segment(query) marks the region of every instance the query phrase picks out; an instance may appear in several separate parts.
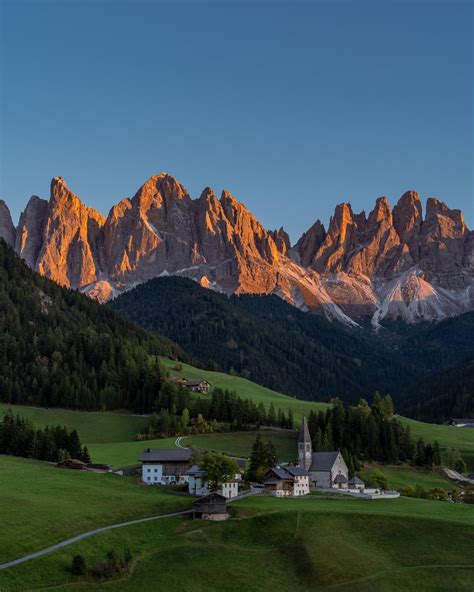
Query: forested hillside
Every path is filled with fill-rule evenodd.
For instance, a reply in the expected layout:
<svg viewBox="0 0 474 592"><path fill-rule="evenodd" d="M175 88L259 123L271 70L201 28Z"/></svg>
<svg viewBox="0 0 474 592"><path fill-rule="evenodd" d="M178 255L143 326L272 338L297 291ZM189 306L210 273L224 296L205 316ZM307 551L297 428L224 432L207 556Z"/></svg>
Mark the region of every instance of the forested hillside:
<svg viewBox="0 0 474 592"><path fill-rule="evenodd" d="M451 418L474 418L474 358L447 370L435 374L420 382L413 387L405 398L400 401L400 412L413 418L429 422L443 422Z"/></svg>
<svg viewBox="0 0 474 592"><path fill-rule="evenodd" d="M171 277L152 280L122 295L111 303L114 308L130 319L146 328L160 333L179 343L184 349L209 368L233 372L276 390L309 400L325 400L333 396L339 396L347 401L357 401L361 396L370 397L380 386L392 391L399 389L400 381L390 350L368 338L362 330L349 329L319 316L303 313L275 296L226 296L203 288L194 282L184 278ZM413 370L408 366L404 376L414 374Z"/></svg>
<svg viewBox="0 0 474 592"><path fill-rule="evenodd" d="M104 307L77 292L65 289L29 269L4 242L0 239L0 400L4 402L46 406L58 406L89 410L126 408L138 411L149 411L161 385L161 373L158 363L150 354L186 358L180 348L167 339L149 333L133 325L108 307Z"/></svg>
<svg viewBox="0 0 474 592"><path fill-rule="evenodd" d="M438 323L407 326L403 323L390 323L377 334L366 328L348 328L319 316L302 312L275 296L242 295L229 297L203 288L191 280L176 276L151 280L118 297L111 305L125 316L146 328L166 336L178 343L199 362L210 367L236 373L268 387L303 399L324 400L336 395L348 402L356 402L360 396L371 399L376 390L391 394L396 401L423 378L452 365L458 360L474 355L474 314L470 313Z"/></svg>

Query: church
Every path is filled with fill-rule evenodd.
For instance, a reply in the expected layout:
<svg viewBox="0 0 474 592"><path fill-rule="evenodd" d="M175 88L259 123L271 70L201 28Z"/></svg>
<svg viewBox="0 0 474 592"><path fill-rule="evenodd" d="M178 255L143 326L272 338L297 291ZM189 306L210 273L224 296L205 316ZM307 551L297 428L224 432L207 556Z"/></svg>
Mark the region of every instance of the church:
<svg viewBox="0 0 474 592"><path fill-rule="evenodd" d="M309 475L310 489L327 488L345 489L349 487L349 479L348 468L340 452L339 451L321 452L313 452L311 437L309 431L306 417L304 417L300 430L298 441L298 466L306 470Z"/></svg>

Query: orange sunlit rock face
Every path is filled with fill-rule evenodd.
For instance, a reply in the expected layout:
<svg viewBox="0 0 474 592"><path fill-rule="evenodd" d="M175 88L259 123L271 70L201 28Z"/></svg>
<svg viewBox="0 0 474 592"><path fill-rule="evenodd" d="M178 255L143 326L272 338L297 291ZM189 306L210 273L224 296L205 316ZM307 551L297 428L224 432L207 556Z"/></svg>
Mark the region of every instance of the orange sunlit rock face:
<svg viewBox="0 0 474 592"><path fill-rule="evenodd" d="M14 228L7 206L0 200L0 234L32 268L66 286L79 289L102 302L146 280L163 275L182 275L197 280L202 286L229 293L277 294L304 310L320 312L347 323L369 314L376 325L384 317L400 317L410 321L442 317L474 309L474 233L467 229L461 213L434 199L429 199L424 220L420 198L414 190L406 192L392 210L387 199L381 196L367 218L364 212L355 215L349 203L338 204L327 231L318 219L292 248L288 235L283 229L269 231L226 189L219 199L210 188L205 188L200 197L193 201L183 185L166 172L150 178L131 199L125 198L110 210L107 218L83 204L60 176L52 179L49 203L33 195L21 216L18 227Z"/></svg>

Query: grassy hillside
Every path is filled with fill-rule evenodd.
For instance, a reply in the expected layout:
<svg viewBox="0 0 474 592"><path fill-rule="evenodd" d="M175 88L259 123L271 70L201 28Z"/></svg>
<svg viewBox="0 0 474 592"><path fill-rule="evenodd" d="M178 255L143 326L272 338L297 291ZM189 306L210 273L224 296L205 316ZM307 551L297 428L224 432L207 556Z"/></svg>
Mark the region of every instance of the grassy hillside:
<svg viewBox="0 0 474 592"><path fill-rule="evenodd" d="M410 425L412 435L416 437L423 437L426 442L432 442L438 440L442 448L458 448L467 464L470 471L474 471L474 429L460 428L435 424L426 423L414 420L408 418L400 417L402 423Z"/></svg>
<svg viewBox="0 0 474 592"><path fill-rule="evenodd" d="M236 391L239 396L246 398L250 398L257 403L263 402L268 407L272 402L276 407L280 407L286 412L290 407L294 413L295 422L299 423L304 415L308 415L311 410L325 409L329 405L326 403L320 403L300 400L280 393L243 378L220 372L206 371L187 364L181 364L182 370L175 370L176 362L167 358L161 358L159 359L164 368L169 371L170 375L176 375L183 376L188 379L204 378L209 381L212 386Z"/></svg>
<svg viewBox="0 0 474 592"><path fill-rule="evenodd" d="M441 488L447 491L451 491L458 488L454 483L436 472L407 466L377 465L372 465L365 468L357 474L363 479L365 478L372 468L378 468L385 474L388 480L389 489L399 490L406 487L419 485L426 489Z"/></svg>
<svg viewBox="0 0 474 592"><path fill-rule="evenodd" d="M74 554L82 553L90 565L111 548L121 552L126 545L131 549L134 559L130 575L107 586L117 592L167 590L171 592L184 590L237 592L242 590L263 592L288 589L297 592L334 590L366 592L428 592L449 590L471 592L474 575L471 546L474 529L474 507L413 499L403 499L372 502L352 499L322 499L314 495L304 499L280 500L269 497L253 497L233 504L232 511L235 518L223 523L174 519L130 527L98 535L75 544L68 548L0 573L0 590L36 590L52 586L57 590L100 590L104 584L82 583L67 569Z"/></svg>
<svg viewBox="0 0 474 592"><path fill-rule="evenodd" d="M142 430L146 422L146 418L127 414L121 414L109 412L86 412L55 408L44 408L16 405L12 406L4 403L0 403L0 417L7 409L12 408L14 412L31 420L38 427L43 427L47 425L66 425L70 428L78 431L82 440L88 444L93 443L100 443L121 442L135 439L136 435Z"/></svg>
<svg viewBox="0 0 474 592"><path fill-rule="evenodd" d="M144 516L177 511L190 506L190 500L179 496L168 494L161 488L151 488L137 485L133 479L112 475L61 469L43 462L4 456L0 456L1 485L0 490L0 521L2 525L2 541L8 541L8 545L0 545L0 563L4 562L54 544L66 538L97 527Z"/></svg>

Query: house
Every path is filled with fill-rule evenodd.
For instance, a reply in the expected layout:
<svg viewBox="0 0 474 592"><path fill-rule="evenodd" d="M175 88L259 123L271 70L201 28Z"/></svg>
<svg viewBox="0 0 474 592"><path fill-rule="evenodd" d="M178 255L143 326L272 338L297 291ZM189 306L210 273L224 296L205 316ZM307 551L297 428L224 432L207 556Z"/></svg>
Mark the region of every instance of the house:
<svg viewBox="0 0 474 592"><path fill-rule="evenodd" d="M317 452L312 452L312 441L309 432L306 417L304 417L300 430L298 441L298 465L309 473L310 489L321 488L347 488L349 475L347 466L340 452L339 451Z"/></svg>
<svg viewBox="0 0 474 592"><path fill-rule="evenodd" d="M206 496L210 493L208 488L207 475L206 471L202 470L198 465L192 465L185 474L185 476L188 480L188 490L191 495L198 496ZM233 498L239 496L239 486L242 484L241 473L239 472L234 475L234 478L226 482L221 485L219 493L227 499Z"/></svg>
<svg viewBox="0 0 474 592"><path fill-rule="evenodd" d="M268 492L277 497L300 496L308 494L310 490L309 485L309 476L307 471L301 467L288 466L284 468L275 467L270 470L265 477L263 483L266 492Z"/></svg>
<svg viewBox="0 0 474 592"><path fill-rule="evenodd" d="M142 464L142 482L149 485L160 485L174 483L182 483L186 481L184 476L189 467L190 463L191 451L188 449L152 449L148 448L140 455L139 460Z"/></svg>
<svg viewBox="0 0 474 592"><path fill-rule="evenodd" d="M168 381L179 384L186 386L187 382L188 382L186 378L178 376L171 376Z"/></svg>
<svg viewBox="0 0 474 592"><path fill-rule="evenodd" d="M204 394L208 394L210 390L211 386L207 380L203 379L196 380L188 380L184 386L189 390L193 392L200 392Z"/></svg>
<svg viewBox="0 0 474 592"><path fill-rule="evenodd" d="M194 516L202 519L218 521L225 520L229 517L227 510L227 501L225 497L217 493L212 493L195 501L193 505Z"/></svg>
<svg viewBox="0 0 474 592"><path fill-rule="evenodd" d="M361 491L365 489L365 484L359 477L355 476L350 479L349 478L348 486L350 490L357 490Z"/></svg>
<svg viewBox="0 0 474 592"><path fill-rule="evenodd" d="M454 426L455 427L459 427L474 428L474 419L470 418L472 419L466 418L462 419L456 418L458 419L450 419L450 420L446 422L446 425Z"/></svg>

